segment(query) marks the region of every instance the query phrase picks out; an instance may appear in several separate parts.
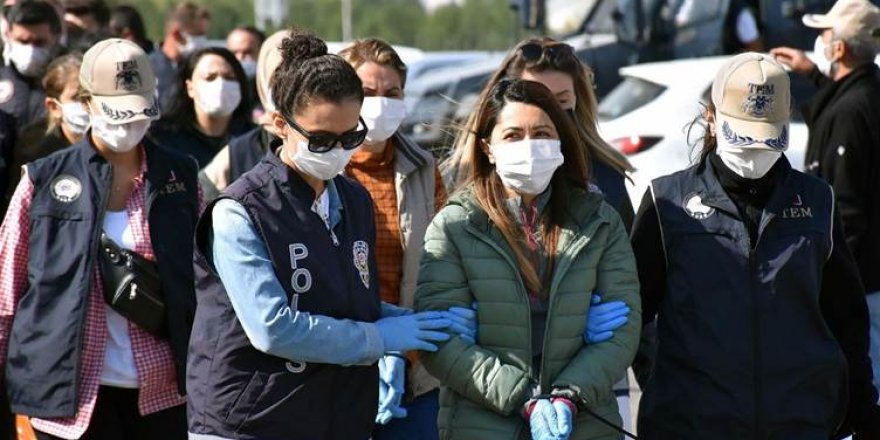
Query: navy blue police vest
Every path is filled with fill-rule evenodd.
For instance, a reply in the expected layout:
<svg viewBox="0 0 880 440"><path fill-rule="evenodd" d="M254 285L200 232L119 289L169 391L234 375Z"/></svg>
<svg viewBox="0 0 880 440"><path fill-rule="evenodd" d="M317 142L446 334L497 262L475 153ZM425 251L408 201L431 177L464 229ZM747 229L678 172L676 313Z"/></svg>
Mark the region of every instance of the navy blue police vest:
<svg viewBox="0 0 880 440"><path fill-rule="evenodd" d="M262 126L259 126L233 139L229 143L229 173L228 182L233 182L241 176L259 163L269 150L270 142L276 138L266 131Z"/></svg>
<svg viewBox="0 0 880 440"><path fill-rule="evenodd" d="M646 388L641 408L639 431L646 439L829 439L843 419L847 402L846 359L822 316L819 299L823 268L834 245L846 245L832 243L833 196L828 184L791 169L784 157L785 164L764 211L756 243L750 243L749 234L734 203L724 192L709 161L654 181L651 188L660 223L667 268L667 292L658 312L658 356L652 382Z"/></svg>
<svg viewBox="0 0 880 440"><path fill-rule="evenodd" d="M239 439L363 440L370 436L377 410L378 392L378 371L376 366L345 366L291 361L261 352L252 346L236 316L223 285L205 257L210 255L211 204L204 212L197 229L196 268L198 305L191 343L187 378L189 427L191 433ZM242 204L266 245L277 277L292 303L296 302L298 310L337 318L368 322L375 322L381 315L375 258L372 252L375 236L372 202L366 190L347 177L337 176L334 181L343 205L341 222L334 230L337 242L332 239L321 218L310 210L315 194L303 179L273 154L268 154L256 167L239 178L217 199L230 198Z"/></svg>
<svg viewBox="0 0 880 440"><path fill-rule="evenodd" d="M18 305L10 335L6 372L6 388L13 412L43 418L74 416L77 411L83 331L98 250L98 240L112 183L112 165L96 152L86 135L80 142L28 165L28 175L35 188L30 210L30 232L27 287ZM147 169L145 178L146 192L146 209L152 243L167 308L169 336L181 394L190 328L195 308L192 261L192 238L198 214L197 168L193 160L145 142Z"/></svg>

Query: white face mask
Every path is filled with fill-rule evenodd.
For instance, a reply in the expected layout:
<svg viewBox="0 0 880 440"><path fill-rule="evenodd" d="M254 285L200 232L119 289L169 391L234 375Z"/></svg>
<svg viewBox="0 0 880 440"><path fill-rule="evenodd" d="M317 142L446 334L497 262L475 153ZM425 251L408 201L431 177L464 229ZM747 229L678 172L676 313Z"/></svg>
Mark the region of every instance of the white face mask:
<svg viewBox="0 0 880 440"><path fill-rule="evenodd" d="M251 79L255 78L257 69L257 61L250 59L246 59L240 63L243 69L246 76Z"/></svg>
<svg viewBox="0 0 880 440"><path fill-rule="evenodd" d="M151 124L151 120L146 120L136 121L124 124L110 124L105 117L97 116L92 116L91 123L94 135L106 144L113 152L126 152L131 150L139 144L145 135Z"/></svg>
<svg viewBox="0 0 880 440"><path fill-rule="evenodd" d="M217 77L212 81L198 80L194 80L197 96L195 104L201 111L212 117L220 117L227 116L233 113L241 101L241 90L238 82Z"/></svg>
<svg viewBox="0 0 880 440"><path fill-rule="evenodd" d="M817 58L816 63L817 67L821 73L827 77L832 77L832 67L834 62L828 59L827 54L829 47L823 40L821 35L816 38L814 45L814 52Z"/></svg>
<svg viewBox="0 0 880 440"><path fill-rule="evenodd" d="M82 135L88 127L90 122L90 116L81 103L77 102L59 103L61 107L63 121L68 127L71 133L78 136Z"/></svg>
<svg viewBox="0 0 880 440"><path fill-rule="evenodd" d="M324 153L315 153L308 150L308 141L299 141L297 144L297 152L291 156L288 148L284 148L290 159L294 162L297 168L304 173L321 180L329 180L341 173L348 164L351 158L357 149L348 150L338 147Z"/></svg>
<svg viewBox="0 0 880 440"><path fill-rule="evenodd" d="M762 143L753 143L744 145L731 143L731 140L738 139L737 135L729 129L726 123L718 131L716 136L717 146L715 152L729 169L741 177L749 179L758 179L766 175L787 148L787 139L781 149L773 149ZM787 138L788 127L786 127L779 139ZM729 131L729 136L724 134Z"/></svg>
<svg viewBox="0 0 880 440"><path fill-rule="evenodd" d="M8 57L19 73L26 77L33 78L41 75L50 60L50 54L49 49L26 44L22 44L14 41L9 41L9 46Z"/></svg>
<svg viewBox="0 0 880 440"><path fill-rule="evenodd" d="M369 144L374 144L382 142L391 137L398 129L403 120L406 116L406 106L403 100L383 97L365 97L363 103L361 110L361 116L364 120L368 128L368 132L366 136L365 142Z"/></svg>
<svg viewBox="0 0 880 440"><path fill-rule="evenodd" d="M716 149L716 153L727 167L735 173L740 176L747 179L758 179L766 175L776 162L781 156L782 152L760 149L755 149L731 147L722 149L720 147Z"/></svg>
<svg viewBox="0 0 880 440"><path fill-rule="evenodd" d="M181 51L184 55L190 54L196 50L206 46L208 41L206 36L202 35L197 36L182 32L183 37L186 39L186 43L182 46Z"/></svg>
<svg viewBox="0 0 880 440"><path fill-rule="evenodd" d="M492 144L490 148L495 161L495 168L504 185L522 194L536 195L541 193L547 188L554 173L564 162L564 158L561 152L561 141L553 139L526 139L516 142Z"/></svg>

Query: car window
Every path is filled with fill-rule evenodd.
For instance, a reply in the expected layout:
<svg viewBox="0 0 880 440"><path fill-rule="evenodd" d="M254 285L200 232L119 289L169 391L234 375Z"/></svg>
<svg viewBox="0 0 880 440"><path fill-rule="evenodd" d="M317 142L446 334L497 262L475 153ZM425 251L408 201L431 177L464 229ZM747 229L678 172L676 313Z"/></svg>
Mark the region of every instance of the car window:
<svg viewBox="0 0 880 440"><path fill-rule="evenodd" d="M619 6L618 1L610 0L602 0L595 11L590 18L590 20L586 25L586 34L615 34L615 27L614 18L615 13L624 13ZM625 2L628 0L622 0Z"/></svg>
<svg viewBox="0 0 880 440"><path fill-rule="evenodd" d="M587 17L594 6L597 0L581 0L577 1L565 0L547 0L546 8L545 27L549 35L567 35L578 31L582 23Z"/></svg>
<svg viewBox="0 0 880 440"><path fill-rule="evenodd" d="M717 18L722 12L723 0L684 0L679 8L675 18L679 26L686 26Z"/></svg>
<svg viewBox="0 0 880 440"><path fill-rule="evenodd" d="M443 122L442 117L446 115L452 102L451 98L447 94L450 84L446 84L426 90L420 97L416 98L403 123L404 131L408 134L413 134L422 128L420 124L431 124Z"/></svg>
<svg viewBox="0 0 880 440"><path fill-rule="evenodd" d="M600 118L605 120L618 118L639 108L651 102L663 93L667 89L663 86L640 78L631 77L627 77L601 101L598 107L598 114Z"/></svg>

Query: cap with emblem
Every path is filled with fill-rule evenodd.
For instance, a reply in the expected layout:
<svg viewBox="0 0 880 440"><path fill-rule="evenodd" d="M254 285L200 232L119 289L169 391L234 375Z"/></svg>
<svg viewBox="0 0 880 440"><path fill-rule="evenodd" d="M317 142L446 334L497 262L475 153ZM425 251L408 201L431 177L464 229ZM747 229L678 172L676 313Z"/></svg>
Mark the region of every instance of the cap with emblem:
<svg viewBox="0 0 880 440"><path fill-rule="evenodd" d="M872 42L875 46L880 45L880 9L867 0L838 0L826 14L807 14L803 16L802 21L806 26L817 29L833 29L836 36L843 39L856 38L868 42Z"/></svg>
<svg viewBox="0 0 880 440"><path fill-rule="evenodd" d="M160 116L156 91L156 80L148 56L139 46L126 40L113 38L101 41L90 48L84 55L79 78L81 86L90 93L94 107L111 124L122 124L145 119L156 119Z"/></svg>
<svg viewBox="0 0 880 440"><path fill-rule="evenodd" d="M788 127L790 116L790 83L789 76L777 61L767 55L752 52L741 54L731 58L718 72L712 87L712 101L716 108L715 122L718 141L727 145L746 148L761 148L776 151L786 151L788 144Z"/></svg>

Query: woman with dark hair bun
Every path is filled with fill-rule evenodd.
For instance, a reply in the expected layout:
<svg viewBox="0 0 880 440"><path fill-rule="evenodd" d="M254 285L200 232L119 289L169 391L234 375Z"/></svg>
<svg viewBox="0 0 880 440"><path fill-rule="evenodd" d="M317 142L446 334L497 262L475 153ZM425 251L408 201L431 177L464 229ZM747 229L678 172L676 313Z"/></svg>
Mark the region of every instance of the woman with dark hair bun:
<svg viewBox="0 0 880 440"><path fill-rule="evenodd" d="M375 228L371 198L361 186L341 174L355 150L364 141L368 128L359 116L364 95L360 79L350 65L338 56L328 54L325 43L311 34L295 32L281 43L282 61L271 79L272 101L277 105L271 121L280 135L260 164L240 177L206 208L196 231L197 287L198 306L191 338L187 379L190 439L315 439L364 440L370 437L378 407L379 372L376 363L381 357L413 350L435 351L436 343L450 338L443 330L452 325L445 311L414 314L408 310L380 303L375 255Z"/></svg>

